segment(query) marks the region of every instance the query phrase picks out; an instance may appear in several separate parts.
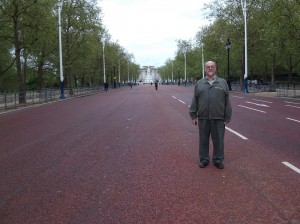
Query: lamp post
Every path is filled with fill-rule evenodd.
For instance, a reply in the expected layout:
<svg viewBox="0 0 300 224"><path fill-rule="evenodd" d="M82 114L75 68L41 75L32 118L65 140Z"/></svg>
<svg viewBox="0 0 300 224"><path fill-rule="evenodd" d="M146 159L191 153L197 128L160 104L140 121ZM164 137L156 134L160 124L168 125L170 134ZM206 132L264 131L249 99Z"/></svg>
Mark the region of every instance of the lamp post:
<svg viewBox="0 0 300 224"><path fill-rule="evenodd" d="M167 67L165 67L165 71L167 80L167 86L169 83L168 84L169 81L169 76Z"/></svg>
<svg viewBox="0 0 300 224"><path fill-rule="evenodd" d="M230 69L229 57L230 53L231 43L229 40L229 38L228 38L226 43L227 55L227 71L228 69L227 74L226 80L228 80L229 79Z"/></svg>
<svg viewBox="0 0 300 224"><path fill-rule="evenodd" d="M174 81L173 72L173 60L172 62L172 86Z"/></svg>
<svg viewBox="0 0 300 224"><path fill-rule="evenodd" d="M128 66L128 77L127 82L128 84L130 80L129 79L129 60L127 64Z"/></svg>
<svg viewBox="0 0 300 224"><path fill-rule="evenodd" d="M185 86L186 84L186 52L187 52L186 48L183 48L183 51L185 63L184 69L185 79Z"/></svg>
<svg viewBox="0 0 300 224"><path fill-rule="evenodd" d="M61 90L60 99L65 99L64 92L64 81L63 72L62 55L62 48L61 31L61 13L62 3L60 0L57 5L58 5L58 20L59 36L59 50L60 66L60 86Z"/></svg>
<svg viewBox="0 0 300 224"><path fill-rule="evenodd" d="M180 68L178 68L178 86L180 86Z"/></svg>
<svg viewBox="0 0 300 224"><path fill-rule="evenodd" d="M120 72L121 74L120 69L120 58L118 61L118 76L119 88L120 86L120 75L121 77Z"/></svg>
<svg viewBox="0 0 300 224"><path fill-rule="evenodd" d="M227 52L227 64L228 62L227 66L228 70L227 72L227 76L226 78L228 86L230 91L233 89L231 89L230 74L230 55L231 41L230 43L229 38L227 38L226 46Z"/></svg>
<svg viewBox="0 0 300 224"><path fill-rule="evenodd" d="M105 86L106 84L106 80L105 65L105 38L103 37L102 36L101 40L103 48L103 80Z"/></svg>
<svg viewBox="0 0 300 224"><path fill-rule="evenodd" d="M116 76L115 69L116 71L116 66L114 64L113 68L114 66L114 88L118 87L116 85Z"/></svg>
<svg viewBox="0 0 300 224"><path fill-rule="evenodd" d="M244 24L245 41L245 66L244 83L244 93L249 93L248 88L248 61L247 44L247 5L246 0L241 0L241 4L243 12L245 25Z"/></svg>
<svg viewBox="0 0 300 224"><path fill-rule="evenodd" d="M205 67L204 62L204 51L203 47L204 49L204 45L202 42L202 78L204 78L205 74L205 72L204 65Z"/></svg>

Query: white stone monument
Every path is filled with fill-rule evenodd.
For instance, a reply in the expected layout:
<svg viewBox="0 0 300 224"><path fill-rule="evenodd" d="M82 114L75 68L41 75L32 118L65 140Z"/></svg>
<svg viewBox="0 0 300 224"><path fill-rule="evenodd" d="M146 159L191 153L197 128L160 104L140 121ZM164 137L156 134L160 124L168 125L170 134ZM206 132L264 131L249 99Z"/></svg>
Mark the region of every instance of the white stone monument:
<svg viewBox="0 0 300 224"><path fill-rule="evenodd" d="M146 84L155 83L156 81L160 81L160 77L158 73L157 74L157 69L153 66L147 65L149 66L144 66L140 69L140 73L138 81L139 82Z"/></svg>

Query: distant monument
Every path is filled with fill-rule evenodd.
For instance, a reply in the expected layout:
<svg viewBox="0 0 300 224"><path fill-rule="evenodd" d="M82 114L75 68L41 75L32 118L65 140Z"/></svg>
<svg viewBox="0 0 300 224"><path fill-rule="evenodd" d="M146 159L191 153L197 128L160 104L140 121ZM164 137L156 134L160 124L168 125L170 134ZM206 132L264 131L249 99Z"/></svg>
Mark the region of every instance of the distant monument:
<svg viewBox="0 0 300 224"><path fill-rule="evenodd" d="M151 66L147 65L149 66L144 66L140 69L140 73L139 77L138 82L147 84L154 83L161 80L159 74L157 73L157 69L153 66Z"/></svg>

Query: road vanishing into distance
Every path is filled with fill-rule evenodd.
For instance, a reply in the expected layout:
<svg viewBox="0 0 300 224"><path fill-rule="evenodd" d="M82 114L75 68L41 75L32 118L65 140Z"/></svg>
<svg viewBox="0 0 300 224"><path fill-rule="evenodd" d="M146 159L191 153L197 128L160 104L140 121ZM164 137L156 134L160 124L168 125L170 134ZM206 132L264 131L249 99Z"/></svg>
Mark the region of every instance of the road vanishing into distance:
<svg viewBox="0 0 300 224"><path fill-rule="evenodd" d="M236 224L300 224L300 99L265 97L252 94L230 92L233 111L232 121L226 126L224 170L219 170L211 164L204 169L199 169L198 146L198 128L193 126L188 111L193 92L193 87L176 86L160 86L156 92L153 85L143 85L110 90L106 92L70 100L65 100L0 114L0 224L78 224L109 223L132 224L138 223L181 224Z"/></svg>

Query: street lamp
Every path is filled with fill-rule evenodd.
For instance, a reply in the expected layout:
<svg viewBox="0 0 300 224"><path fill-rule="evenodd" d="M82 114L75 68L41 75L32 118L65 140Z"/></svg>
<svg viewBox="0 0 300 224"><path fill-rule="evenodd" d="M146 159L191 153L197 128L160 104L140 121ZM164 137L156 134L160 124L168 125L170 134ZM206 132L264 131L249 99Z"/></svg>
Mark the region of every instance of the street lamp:
<svg viewBox="0 0 300 224"><path fill-rule="evenodd" d="M105 38L103 37L102 36L101 40L103 48L103 78L105 89L106 87L106 81L105 66Z"/></svg>
<svg viewBox="0 0 300 224"><path fill-rule="evenodd" d="M185 86L186 84L186 54L187 50L184 46L183 51L185 63L185 72L184 70L185 78Z"/></svg>
<svg viewBox="0 0 300 224"><path fill-rule="evenodd" d="M203 49L204 45L202 42L202 74L203 78L202 76L203 79L205 75L204 65L205 67L204 62L204 50Z"/></svg>
<svg viewBox="0 0 300 224"><path fill-rule="evenodd" d="M129 79L129 60L127 64L128 66L127 65L128 71L128 77L127 82L128 84L130 80Z"/></svg>
<svg viewBox="0 0 300 224"><path fill-rule="evenodd" d="M226 79L229 87L230 92L232 89L231 90L230 75L230 65L229 61L230 57L229 53L230 55L231 41L230 43L229 38L227 38L226 46L227 52L227 63L228 61L227 68L228 68L227 75Z"/></svg>
<svg viewBox="0 0 300 224"><path fill-rule="evenodd" d="M245 26L244 24L245 41L245 66L244 83L244 93L249 93L248 88L248 61L247 44L247 5L246 0L241 0L241 4L243 11Z"/></svg>
<svg viewBox="0 0 300 224"><path fill-rule="evenodd" d="M59 36L59 49L60 65L60 84L61 90L60 99L65 99L64 92L64 81L63 72L62 55L62 48L61 31L61 13L62 3L60 0L57 5L58 5L58 20Z"/></svg>
<svg viewBox="0 0 300 224"><path fill-rule="evenodd" d="M118 76L119 88L120 86L120 78L121 74L120 69L120 59L118 59Z"/></svg>
<svg viewBox="0 0 300 224"><path fill-rule="evenodd" d="M114 66L114 88L118 87L116 85L116 76L115 69L116 71L116 66L114 64L113 68Z"/></svg>
<svg viewBox="0 0 300 224"><path fill-rule="evenodd" d="M173 72L173 60L172 62L172 85L174 81Z"/></svg>
<svg viewBox="0 0 300 224"><path fill-rule="evenodd" d="M178 86L180 86L180 68L178 68Z"/></svg>
<svg viewBox="0 0 300 224"><path fill-rule="evenodd" d="M229 68L230 68L229 57L231 45L231 42L230 42L228 37L226 44L227 54L227 68L228 68L226 80L230 79L229 78L230 71Z"/></svg>

